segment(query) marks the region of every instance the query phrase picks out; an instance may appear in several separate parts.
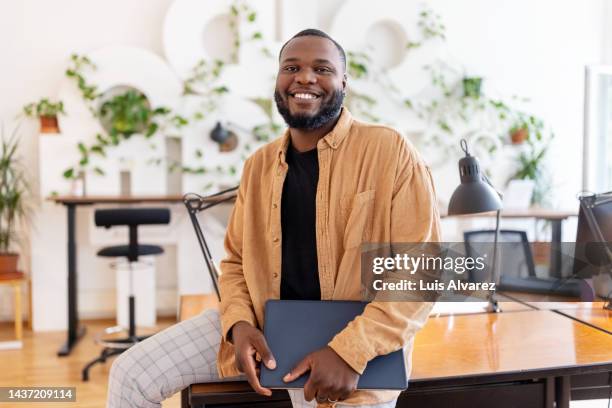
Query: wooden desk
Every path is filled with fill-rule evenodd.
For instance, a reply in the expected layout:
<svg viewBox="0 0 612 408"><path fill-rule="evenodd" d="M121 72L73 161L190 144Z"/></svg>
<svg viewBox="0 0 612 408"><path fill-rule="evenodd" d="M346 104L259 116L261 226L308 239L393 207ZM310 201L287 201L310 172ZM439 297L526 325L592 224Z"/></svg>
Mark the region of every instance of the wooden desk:
<svg viewBox="0 0 612 408"><path fill-rule="evenodd" d="M396 407L490 407L493 400L496 408L523 406L567 408L571 397L575 399L608 397L607 377L612 370L612 336L594 328L551 311L543 310L530 310L507 313L432 317L416 337L412 360L413 366L409 388L401 394ZM183 407L220 407L231 402L224 398L223 391L210 395L210 386L194 385L183 393ZM279 391L267 406L291 407L286 395ZM243 388L242 395L252 395L246 382L225 386Z"/></svg>
<svg viewBox="0 0 612 408"><path fill-rule="evenodd" d="M171 195L169 196L51 196L46 199L65 206L67 211L67 273L67 288L68 298L67 309L68 317L67 338L66 342L58 351L57 356L63 356L69 355L72 349L85 332L85 327L79 327L77 289L77 274L76 210L77 206L86 206L100 204L172 204L183 203L183 196ZM211 202L216 202L216 200L211 200Z"/></svg>
<svg viewBox="0 0 612 408"><path fill-rule="evenodd" d="M601 330L609 334L612 334L612 311L605 309L601 305L598 307L589 307L569 308L556 310L556 312Z"/></svg>
<svg viewBox="0 0 612 408"><path fill-rule="evenodd" d="M497 296L501 299L512 299L536 310L550 310L605 332L612 335L612 311L603 308L606 302L602 301L588 302L575 301L574 298L568 298L551 295L546 296L523 293L503 293ZM548 299L550 301L539 301Z"/></svg>

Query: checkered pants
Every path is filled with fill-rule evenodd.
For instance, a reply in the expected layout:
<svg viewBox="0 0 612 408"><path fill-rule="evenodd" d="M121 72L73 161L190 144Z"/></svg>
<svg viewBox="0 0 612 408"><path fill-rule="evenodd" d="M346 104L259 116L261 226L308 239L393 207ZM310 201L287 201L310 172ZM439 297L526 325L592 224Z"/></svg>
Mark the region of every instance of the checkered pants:
<svg viewBox="0 0 612 408"><path fill-rule="evenodd" d="M110 371L107 408L160 408L162 401L190 385L196 383L227 381L245 378L244 377L219 379L216 366L217 351L221 340L221 330L218 310L208 310L193 318L177 324L132 347L120 355L114 362ZM302 390L290 390L289 394L295 408L316 407L316 401L306 402ZM376 405L360 406L364 408L388 408L395 407L396 400ZM338 408L348 406L343 404L336 404Z"/></svg>

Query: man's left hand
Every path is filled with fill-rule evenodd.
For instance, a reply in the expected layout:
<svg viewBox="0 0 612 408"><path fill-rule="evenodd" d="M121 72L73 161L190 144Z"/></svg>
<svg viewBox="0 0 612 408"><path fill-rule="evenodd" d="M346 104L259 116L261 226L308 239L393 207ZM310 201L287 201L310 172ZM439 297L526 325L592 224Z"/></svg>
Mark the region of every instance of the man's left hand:
<svg viewBox="0 0 612 408"><path fill-rule="evenodd" d="M295 380L310 370L310 376L304 387L304 396L307 402L315 398L320 402L332 401L330 402L345 400L355 390L359 379L359 374L355 371L331 348L328 346L308 355L293 368L283 379L287 383Z"/></svg>

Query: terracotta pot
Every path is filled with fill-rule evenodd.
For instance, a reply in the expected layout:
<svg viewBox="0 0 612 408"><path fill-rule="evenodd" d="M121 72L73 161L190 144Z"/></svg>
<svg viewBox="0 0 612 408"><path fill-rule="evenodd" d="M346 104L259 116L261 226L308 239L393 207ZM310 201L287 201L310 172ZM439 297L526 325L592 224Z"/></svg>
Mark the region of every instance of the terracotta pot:
<svg viewBox="0 0 612 408"><path fill-rule="evenodd" d="M13 273L18 271L17 266L18 259L20 254L14 253L0 253L0 274L9 273Z"/></svg>
<svg viewBox="0 0 612 408"><path fill-rule="evenodd" d="M60 133L59 125L58 123L57 116L42 116L38 119L40 119L40 132L43 133Z"/></svg>
<svg viewBox="0 0 612 408"><path fill-rule="evenodd" d="M527 129L525 128L521 128L510 134L511 138L512 144L521 144L526 140L527 140L529 134Z"/></svg>
<svg viewBox="0 0 612 408"><path fill-rule="evenodd" d="M535 241L531 243L534 261L535 265L548 265L550 262L550 256L551 246L550 242Z"/></svg>

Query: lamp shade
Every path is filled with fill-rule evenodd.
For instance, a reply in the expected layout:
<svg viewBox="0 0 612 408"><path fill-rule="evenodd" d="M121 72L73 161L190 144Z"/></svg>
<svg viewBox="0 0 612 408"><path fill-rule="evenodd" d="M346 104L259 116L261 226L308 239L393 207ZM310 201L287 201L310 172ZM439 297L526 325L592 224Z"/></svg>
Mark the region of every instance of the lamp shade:
<svg viewBox="0 0 612 408"><path fill-rule="evenodd" d="M455 190L450 199L448 210L448 215L455 215L472 214L500 210L502 207L502 202L499 194L488 182L480 170L480 166L477 158L469 154L466 141L462 139L461 146L466 155L459 162L459 170L461 183Z"/></svg>

